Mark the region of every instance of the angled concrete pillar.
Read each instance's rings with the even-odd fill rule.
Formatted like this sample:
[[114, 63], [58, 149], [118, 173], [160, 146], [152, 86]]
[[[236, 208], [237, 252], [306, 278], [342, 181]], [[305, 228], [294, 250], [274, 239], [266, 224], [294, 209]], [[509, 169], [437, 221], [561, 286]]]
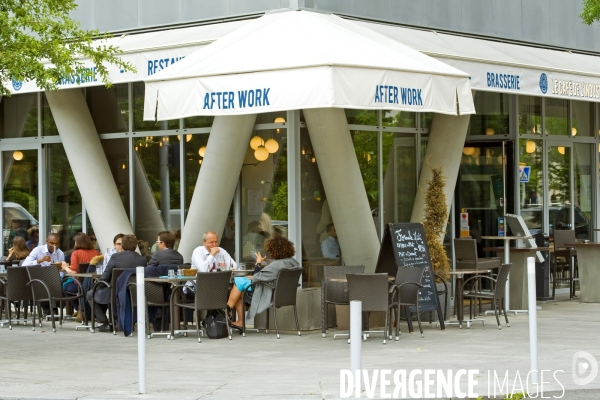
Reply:
[[194, 191], [178, 251], [182, 254], [186, 262], [190, 262], [193, 250], [202, 244], [202, 234], [210, 229], [220, 235], [223, 231], [235, 191], [242, 166], [256, 118], [256, 113], [251, 115], [229, 116], [219, 116], [215, 117], [208, 142], [206, 147], [206, 151]]
[[424, 162], [422, 163], [419, 181], [419, 188], [416, 194], [411, 217], [411, 222], [422, 222], [425, 216], [424, 211], [425, 205], [424, 200], [427, 187], [427, 181], [432, 179], [431, 167], [443, 167], [443, 174], [446, 178], [446, 184], [445, 191], [447, 211], [448, 213], [450, 210], [460, 166], [461, 159], [470, 117], [470, 115], [458, 116], [439, 114], [435, 114], [432, 121]]
[[84, 96], [81, 89], [68, 89], [70, 90], [49, 91], [45, 93], [49, 104], [77, 184], [101, 249], [112, 247], [112, 239], [116, 233], [132, 234], [133, 232], [116, 186]]
[[303, 110], [312, 144], [338, 237], [344, 261], [348, 265], [365, 265], [365, 272], [374, 272], [379, 252], [380, 246], [359, 166], [350, 134], [344, 109], [329, 108]]

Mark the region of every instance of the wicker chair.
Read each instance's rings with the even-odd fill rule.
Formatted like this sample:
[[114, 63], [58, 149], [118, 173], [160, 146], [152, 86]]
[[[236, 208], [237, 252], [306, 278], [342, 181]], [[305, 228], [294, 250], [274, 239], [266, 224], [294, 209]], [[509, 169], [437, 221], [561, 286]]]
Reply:
[[570, 295], [574, 295], [574, 278], [571, 273], [571, 261], [575, 262], [575, 266], [573, 267], [573, 271], [576, 271], [577, 252], [575, 248], [568, 248], [564, 245], [568, 243], [576, 243], [576, 234], [574, 230], [554, 230], [554, 251], [551, 258], [552, 292], [552, 297], [555, 298], [555, 292], [559, 282], [568, 282], [570, 289]]
[[[471, 290], [467, 293], [464, 294], [463, 298], [468, 298], [470, 301], [469, 307], [470, 311], [470, 317], [472, 320], [473, 310], [473, 305], [472, 303], [474, 299], [489, 299], [494, 310], [499, 330], [501, 327], [499, 317], [499, 311], [503, 310], [507, 326], [510, 327], [506, 310], [504, 310], [504, 303], [506, 284], [511, 264], [502, 264], [499, 271], [496, 279], [483, 275], [475, 276], [465, 280], [461, 289], [463, 292], [469, 283]], [[493, 284], [493, 291], [484, 291], [486, 292], [475, 290], [479, 286], [474, 284], [474, 283], [481, 280], [490, 280]], [[462, 329], [462, 321], [459, 321], [459, 325]]]
[[[60, 328], [62, 328], [63, 318], [63, 312], [64, 302], [83, 298], [84, 294], [80, 284], [78, 287], [78, 293], [71, 296], [65, 296], [62, 289], [62, 283], [58, 269], [51, 267], [27, 267], [26, 269], [30, 279], [29, 282], [34, 302], [37, 307], [39, 313], [40, 303], [45, 302], [53, 303], [58, 301], [60, 314], [59, 319]], [[56, 332], [55, 322], [55, 318], [51, 318], [53, 332]], [[36, 307], [34, 307], [33, 314], [33, 319], [35, 320]], [[83, 309], [84, 317], [85, 319], [85, 309]], [[32, 329], [35, 330], [35, 322]], [[40, 325], [41, 327], [41, 318]]]
[[[362, 302], [362, 311], [367, 313], [377, 311], [382, 311], [386, 313], [384, 331], [383, 344], [386, 344], [386, 340], [392, 329], [390, 314], [394, 309], [397, 304], [395, 301], [397, 288], [394, 284], [390, 287], [387, 273], [380, 273], [376, 274], [346, 274], [348, 286], [349, 301], [357, 300]], [[398, 340], [398, 315], [397, 312], [395, 320], [397, 329], [396, 336], [396, 340]], [[366, 332], [363, 332], [364, 341], [366, 339]]]
[[[416, 314], [421, 335], [421, 337], [424, 337], [420, 318], [419, 303], [419, 297], [422, 279], [426, 269], [422, 267], [415, 267], [413, 268], [399, 268], [398, 267], [394, 285], [396, 287], [398, 297], [397, 304], [397, 314], [400, 315], [400, 308], [404, 307], [409, 326], [409, 329], [412, 333], [411, 310], [414, 307]], [[400, 330], [398, 325], [397, 330], [397, 337], [401, 334]]]
[[[146, 328], [147, 338], [149, 339], [153, 337], [154, 333], [150, 333], [148, 313], [148, 306], [161, 307], [162, 314], [161, 333], [167, 328], [165, 327], [166, 317], [165, 309], [170, 306], [170, 295], [168, 300], [165, 300], [165, 284], [154, 282], [144, 282], [145, 291], [146, 307], [145, 306], [146, 318]], [[134, 329], [134, 309], [137, 305], [137, 291], [136, 276], [132, 275], [127, 285], [129, 291], [131, 302], [131, 310], [132, 320], [131, 333]]]
[[[30, 280], [26, 268], [21, 267], [7, 267], [6, 282], [0, 283], [1, 291], [0, 299], [3, 301], [6, 311], [7, 321], [11, 330], [12, 330], [12, 316], [11, 303], [23, 301], [25, 305], [24, 308], [24, 317], [23, 324], [27, 325], [27, 304], [33, 300], [31, 288], [27, 285]], [[19, 319], [20, 308], [17, 304], [17, 319]], [[33, 326], [35, 327], [35, 314], [32, 319]], [[0, 327], [3, 327], [4, 323], [0, 323]], [[41, 322], [41, 314], [40, 316], [40, 324]]]
[[[200, 319], [200, 310], [222, 310], [227, 316], [227, 302], [229, 294], [229, 284], [231, 277], [231, 271], [220, 271], [218, 272], [198, 272], [196, 276], [196, 282], [195, 286], [196, 290], [195, 299], [194, 303], [186, 303], [182, 291], [185, 285], [179, 285], [174, 288], [171, 297], [170, 303], [171, 325], [171, 340], [175, 338], [174, 309], [175, 306], [194, 310], [196, 318], [196, 329], [199, 343], [201, 342]], [[229, 340], [231, 340], [231, 330], [228, 319], [226, 318]], [[184, 324], [187, 329], [187, 313], [184, 312]]]
[[343, 305], [349, 305], [348, 289], [346, 277], [346, 273], [360, 274], [364, 273], [364, 265], [359, 265], [357, 266], [324, 266], [323, 279], [321, 286], [321, 300], [322, 322], [322, 337], [326, 337], [326, 333], [328, 333], [328, 304]]
[[117, 295], [117, 291], [116, 284], [117, 280], [124, 270], [123, 268], [113, 268], [112, 270], [110, 283], [100, 280], [94, 284], [92, 291], [91, 318], [92, 324], [90, 330], [91, 334], [95, 332], [95, 321], [94, 323], [95, 315], [95, 293], [97, 289], [104, 286], [110, 288], [110, 300], [108, 309], [109, 311], [109, 320], [113, 326], [113, 333], [115, 336], [118, 329], [117, 320], [117, 314], [116, 309], [117, 301], [116, 297]]
[[[272, 306], [277, 339], [280, 339], [277, 321], [277, 317], [276, 313], [277, 309], [286, 306], [293, 306], [295, 320], [298, 336], [301, 336], [297, 315], [296, 300], [298, 283], [303, 271], [302, 269], [281, 269], [278, 273], [276, 280], [272, 282], [256, 282], [251, 284], [250, 287], [254, 288], [260, 285], [268, 286], [273, 289], [273, 293]], [[245, 313], [243, 313], [242, 320], [242, 332], [244, 337], [246, 332]], [[266, 328], [265, 330], [268, 334], [269, 324], [269, 313], [267, 309]], [[246, 302], [243, 297], [243, 303]], [[244, 297], [247, 290], [243, 294]]]

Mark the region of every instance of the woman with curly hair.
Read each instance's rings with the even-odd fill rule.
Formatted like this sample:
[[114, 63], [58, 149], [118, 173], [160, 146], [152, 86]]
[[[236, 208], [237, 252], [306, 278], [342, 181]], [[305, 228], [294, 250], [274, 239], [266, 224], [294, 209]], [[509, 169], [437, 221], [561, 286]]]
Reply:
[[[265, 258], [260, 253], [256, 253], [257, 261], [253, 276], [233, 278], [235, 283], [230, 293], [228, 301], [228, 307], [237, 311], [238, 321], [240, 321], [244, 310], [242, 302], [242, 294], [246, 289], [253, 290], [247, 287], [252, 283], [261, 282], [274, 282], [280, 269], [297, 269], [301, 268], [300, 264], [293, 258], [295, 251], [293, 243], [280, 236], [274, 236], [266, 242], [265, 249], [267, 253], [272, 261], [266, 267], [262, 268], [261, 263]], [[272, 302], [272, 298], [273, 290], [267, 286], [263, 285], [258, 285], [254, 290], [250, 307], [248, 314], [249, 318], [268, 309]], [[230, 322], [231, 327], [241, 331], [242, 327], [241, 324], [234, 324]]]

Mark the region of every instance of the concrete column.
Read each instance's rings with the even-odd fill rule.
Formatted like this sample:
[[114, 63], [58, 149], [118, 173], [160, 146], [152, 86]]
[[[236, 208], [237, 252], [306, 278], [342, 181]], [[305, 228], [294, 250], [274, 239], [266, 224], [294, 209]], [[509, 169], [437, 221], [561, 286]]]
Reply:
[[127, 217], [91, 116], [81, 89], [69, 89], [69, 90], [47, 91], [46, 95], [68, 159], [95, 233], [99, 241], [99, 245], [101, 249], [112, 247], [112, 239], [116, 233], [132, 234], [133, 232]]
[[249, 115], [229, 116], [217, 116], [214, 120], [203, 161], [194, 191], [178, 251], [182, 254], [186, 262], [190, 262], [193, 250], [202, 244], [202, 234], [209, 230], [222, 234], [225, 225], [251, 135], [256, 119], [256, 114]]
[[424, 211], [425, 205], [425, 192], [427, 188], [427, 181], [432, 179], [431, 167], [444, 167], [442, 172], [446, 179], [446, 184], [445, 191], [447, 211], [449, 213], [454, 193], [455, 187], [458, 174], [469, 121], [471, 115], [458, 116], [439, 114], [435, 114], [431, 126], [424, 162], [422, 163], [419, 181], [419, 187], [417, 190], [411, 218], [411, 222], [422, 222], [425, 217]]
[[335, 108], [303, 109], [312, 144], [338, 237], [344, 260], [347, 265], [365, 265], [365, 272], [374, 273], [379, 252], [380, 246], [358, 163], [344, 110]]

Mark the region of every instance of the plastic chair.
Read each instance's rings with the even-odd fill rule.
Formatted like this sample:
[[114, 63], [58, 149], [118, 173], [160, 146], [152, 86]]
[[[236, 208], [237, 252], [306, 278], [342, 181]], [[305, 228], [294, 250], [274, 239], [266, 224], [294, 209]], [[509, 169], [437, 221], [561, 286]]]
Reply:
[[[218, 272], [198, 272], [196, 276], [196, 282], [195, 286], [196, 290], [195, 299], [194, 303], [186, 303], [182, 291], [185, 285], [179, 285], [174, 288], [172, 293], [170, 302], [171, 324], [171, 340], [175, 338], [174, 325], [174, 306], [194, 310], [196, 318], [196, 329], [199, 343], [201, 342], [200, 319], [200, 310], [222, 310], [227, 316], [227, 302], [229, 295], [229, 284], [231, 277], [231, 271], [220, 271]], [[227, 324], [229, 340], [232, 340], [231, 333], [231, 329], [228, 318], [225, 318]], [[187, 316], [184, 311], [184, 325], [187, 329]]]
[[323, 280], [321, 284], [321, 302], [322, 324], [322, 337], [326, 337], [326, 333], [328, 333], [328, 304], [343, 305], [349, 305], [348, 288], [346, 277], [346, 273], [360, 274], [364, 273], [364, 265], [356, 266], [324, 266], [323, 275]]
[[[303, 269], [281, 269], [278, 273], [275, 281], [269, 282], [258, 282], [252, 283], [249, 287], [255, 288], [261, 285], [267, 286], [273, 289], [273, 295], [271, 308], [273, 312], [277, 338], [280, 339], [277, 321], [277, 317], [276, 313], [277, 309], [286, 306], [293, 306], [295, 320], [298, 336], [301, 336], [297, 315], [296, 301], [298, 285]], [[245, 313], [242, 313], [242, 333], [244, 337], [246, 330], [245, 317]], [[268, 334], [269, 322], [269, 313], [267, 309], [266, 332]], [[247, 290], [243, 294], [242, 301], [245, 303], [244, 297]]]
[[[499, 318], [499, 311], [503, 311], [507, 326], [510, 327], [506, 310], [504, 310], [504, 303], [506, 284], [511, 264], [502, 264], [499, 271], [496, 279], [483, 275], [475, 276], [465, 280], [461, 289], [464, 291], [467, 284], [471, 284], [471, 290], [463, 295], [463, 298], [467, 298], [471, 301], [469, 303], [470, 317], [472, 320], [473, 310], [473, 306], [472, 301], [476, 299], [487, 299], [491, 300], [491, 304], [494, 311], [499, 329], [501, 329], [501, 326]], [[475, 283], [481, 280], [490, 280], [493, 284], [493, 291], [489, 292], [477, 291]], [[462, 321], [459, 321], [459, 325], [462, 329]]]
[[[83, 298], [84, 294], [81, 285], [78, 284], [78, 293], [72, 296], [65, 296], [62, 289], [62, 283], [58, 269], [53, 267], [35, 267], [27, 266], [26, 269], [30, 279], [28, 284], [31, 288], [33, 300], [37, 305], [38, 313], [40, 308], [40, 303], [44, 302], [48, 302], [52, 305], [55, 301], [59, 303], [59, 324], [62, 329], [63, 317], [63, 312], [64, 302]], [[51, 318], [53, 332], [56, 332], [55, 323], [55, 318]], [[36, 307], [34, 307], [33, 314], [33, 319], [35, 320]], [[85, 319], [85, 309], [83, 309], [83, 316]], [[32, 329], [35, 330], [35, 322]], [[40, 328], [41, 326], [41, 317], [40, 319]]]
[[[353, 301], [357, 300], [362, 302], [362, 311], [367, 313], [377, 311], [381, 311], [385, 312], [385, 322], [383, 344], [386, 344], [386, 340], [392, 328], [390, 315], [397, 303], [395, 301], [397, 288], [395, 284], [390, 287], [387, 273], [381, 273], [377, 274], [346, 274], [348, 286], [349, 301]], [[396, 340], [399, 340], [398, 329], [398, 312], [395, 316], [396, 328]], [[366, 341], [366, 332], [363, 330], [363, 337]]]

